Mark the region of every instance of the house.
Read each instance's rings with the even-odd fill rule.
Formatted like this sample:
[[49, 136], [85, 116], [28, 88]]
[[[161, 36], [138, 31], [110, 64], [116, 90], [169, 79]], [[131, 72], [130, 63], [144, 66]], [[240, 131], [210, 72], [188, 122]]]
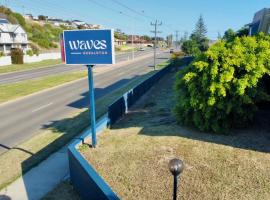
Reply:
[[270, 34], [270, 8], [265, 8], [255, 13], [253, 20], [254, 21], [246, 26], [249, 26], [249, 35], [253, 35], [258, 33], [260, 32], [264, 32], [266, 34]]
[[114, 41], [114, 45], [117, 46], [121, 46], [126, 45], [126, 41], [125, 40], [117, 39], [115, 37]]
[[61, 19], [54, 18], [50, 18], [46, 21], [56, 26], [61, 26], [62, 25], [68, 27], [69, 26], [69, 22], [65, 21]]
[[80, 26], [87, 26], [87, 23], [79, 20], [73, 20], [72, 22], [75, 26], [79, 27]]
[[29, 20], [33, 20], [34, 19], [32, 14], [26, 14], [22, 17], [24, 17], [24, 19]]
[[10, 53], [10, 50], [13, 48], [21, 48], [25, 53], [28, 48], [28, 40], [27, 35], [23, 28], [19, 25], [16, 25], [10, 24], [8, 20], [4, 19], [0, 19], [0, 51], [4, 52], [6, 54]]

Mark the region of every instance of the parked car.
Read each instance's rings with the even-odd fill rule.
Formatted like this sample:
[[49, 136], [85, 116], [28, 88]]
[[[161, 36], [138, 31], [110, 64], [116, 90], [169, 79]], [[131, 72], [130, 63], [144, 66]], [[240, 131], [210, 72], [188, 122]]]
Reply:
[[174, 53], [174, 49], [170, 49], [169, 53]]
[[141, 47], [140, 49], [139, 47], [139, 51], [145, 51], [145, 49]]

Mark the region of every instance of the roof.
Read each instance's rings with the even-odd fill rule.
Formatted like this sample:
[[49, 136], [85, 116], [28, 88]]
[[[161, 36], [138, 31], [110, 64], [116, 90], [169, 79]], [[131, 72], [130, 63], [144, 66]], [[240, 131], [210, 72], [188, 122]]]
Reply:
[[9, 21], [6, 19], [0, 18], [0, 24], [9, 24]]
[[14, 33], [19, 26], [20, 25], [7, 24], [3, 23], [1, 24], [0, 22], [0, 32]]

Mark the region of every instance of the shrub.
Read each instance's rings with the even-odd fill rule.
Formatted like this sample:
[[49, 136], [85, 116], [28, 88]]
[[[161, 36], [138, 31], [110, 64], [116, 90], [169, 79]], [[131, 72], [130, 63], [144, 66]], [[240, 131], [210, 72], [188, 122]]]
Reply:
[[176, 52], [172, 53], [171, 57], [172, 65], [176, 67], [178, 67], [182, 65], [183, 65], [183, 61], [182, 59], [185, 55], [185, 53], [180, 51], [178, 52]]
[[30, 49], [31, 50], [27, 50], [26, 53], [27, 55], [32, 56], [34, 55], [33, 51]]
[[38, 57], [39, 53], [39, 49], [38, 46], [32, 43], [29, 44], [29, 45], [32, 50], [33, 54], [37, 55]]
[[212, 131], [218, 133], [227, 133], [232, 127], [241, 127], [245, 126], [252, 121], [257, 107], [257, 103], [270, 100], [269, 96], [261, 83], [263, 75], [270, 74], [270, 36], [265, 36], [261, 34], [257, 36], [237, 38], [230, 42], [220, 41], [215, 44], [206, 52], [200, 55], [185, 69], [178, 74], [175, 86], [177, 97], [177, 101], [175, 111], [178, 121], [179, 122], [186, 125], [194, 125], [202, 131]]
[[187, 40], [185, 41], [184, 41], [181, 47], [182, 51], [188, 55], [196, 55], [200, 53], [200, 50], [195, 40]]
[[121, 51], [121, 47], [117, 46], [115, 46], [115, 51]]
[[23, 55], [23, 50], [19, 48], [14, 48], [16, 49], [12, 49], [11, 52], [11, 58], [12, 64], [23, 64], [23, 57], [24, 53]]
[[5, 55], [3, 51], [0, 51], [0, 57], [6, 56]]

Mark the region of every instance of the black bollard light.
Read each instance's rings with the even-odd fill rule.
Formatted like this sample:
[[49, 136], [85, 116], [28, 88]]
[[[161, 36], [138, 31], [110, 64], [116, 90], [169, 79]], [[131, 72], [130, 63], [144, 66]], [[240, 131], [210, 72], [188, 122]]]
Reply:
[[174, 178], [173, 195], [173, 200], [176, 200], [177, 198], [177, 183], [178, 179], [177, 179], [179, 175], [183, 172], [184, 166], [184, 164], [182, 160], [176, 159], [172, 159], [171, 161], [170, 159], [169, 165], [169, 169], [172, 174]]

